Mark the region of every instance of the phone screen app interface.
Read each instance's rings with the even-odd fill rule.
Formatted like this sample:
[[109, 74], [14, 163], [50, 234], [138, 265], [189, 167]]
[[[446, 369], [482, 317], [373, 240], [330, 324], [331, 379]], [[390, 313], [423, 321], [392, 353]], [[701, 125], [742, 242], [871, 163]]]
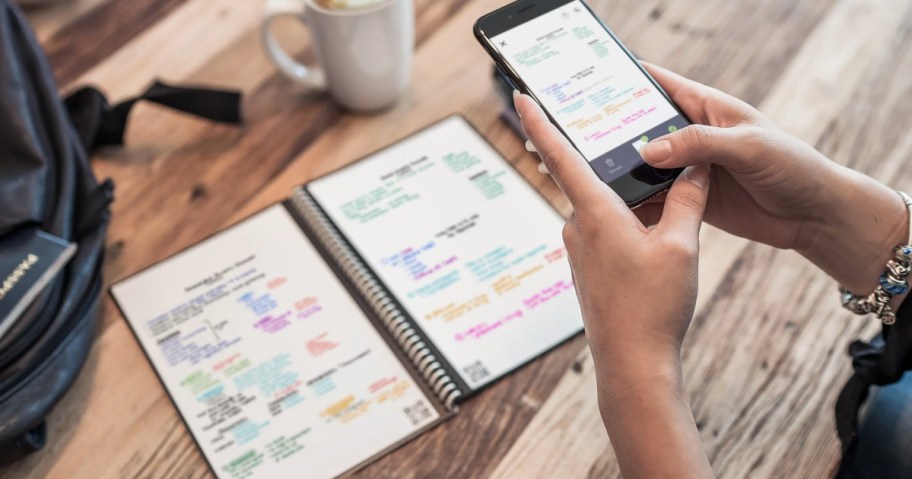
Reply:
[[494, 45], [533, 92], [604, 182], [609, 182], [629, 172], [642, 163], [638, 150], [647, 141], [687, 125], [687, 120], [681, 116], [580, 1], [573, 1], [530, 20], [491, 39]]

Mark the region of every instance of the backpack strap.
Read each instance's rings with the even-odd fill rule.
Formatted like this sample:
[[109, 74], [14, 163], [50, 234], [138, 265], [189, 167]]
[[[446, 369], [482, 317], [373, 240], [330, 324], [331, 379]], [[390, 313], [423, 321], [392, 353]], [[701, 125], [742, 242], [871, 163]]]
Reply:
[[130, 111], [137, 102], [144, 100], [216, 122], [236, 125], [241, 123], [241, 93], [237, 91], [170, 85], [156, 80], [144, 93], [112, 106], [100, 91], [92, 87], [84, 87], [72, 93], [65, 98], [64, 102], [72, 123], [84, 147], [88, 151], [102, 146], [123, 144], [123, 139]]

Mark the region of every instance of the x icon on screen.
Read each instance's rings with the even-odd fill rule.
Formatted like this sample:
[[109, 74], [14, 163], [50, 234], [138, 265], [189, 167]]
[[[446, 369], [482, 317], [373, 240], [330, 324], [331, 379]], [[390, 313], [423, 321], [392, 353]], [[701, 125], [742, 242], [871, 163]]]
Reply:
[[501, 41], [500, 44], [501, 47], [506, 47], [507, 45], [507, 43], [505, 41]]

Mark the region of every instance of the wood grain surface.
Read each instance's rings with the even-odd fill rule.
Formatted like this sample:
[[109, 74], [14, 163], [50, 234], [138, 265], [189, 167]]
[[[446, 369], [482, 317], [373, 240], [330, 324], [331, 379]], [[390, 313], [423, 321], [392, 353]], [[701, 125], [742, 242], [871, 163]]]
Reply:
[[[454, 111], [464, 114], [561, 212], [569, 213], [569, 205], [549, 178], [536, 173], [536, 161], [498, 118], [500, 103], [489, 79], [491, 63], [471, 35], [474, 19], [505, 2], [481, 0], [416, 0], [416, 58], [410, 89], [398, 105], [375, 115], [351, 114], [320, 93], [304, 90], [281, 77], [262, 52], [258, 32], [263, 0], [73, 0], [28, 14], [54, 68], [62, 93], [91, 82], [116, 100], [139, 92], [155, 79], [236, 88], [245, 91], [245, 126], [238, 128], [210, 124], [143, 104], [133, 112], [125, 148], [100, 151], [93, 160], [97, 176], [114, 178], [117, 188], [105, 267], [107, 284], [149, 266], [288, 194], [293, 186], [342, 166]], [[591, 0], [591, 4], [638, 56], [743, 98], [837, 162], [857, 168], [894, 187], [910, 189], [912, 177], [907, 161], [912, 155], [912, 101], [912, 0]], [[702, 235], [700, 286], [697, 314], [685, 345], [685, 373], [694, 413], [718, 477], [824, 477], [832, 474], [839, 457], [832, 412], [836, 394], [851, 370], [844, 350], [851, 339], [872, 334], [876, 326], [840, 311], [833, 282], [794, 253], [751, 244], [707, 226]], [[357, 473], [358, 477], [614, 477], [620, 475], [597, 411], [592, 365], [584, 337], [578, 337], [465, 402], [458, 416]], [[0, 470], [0, 478], [211, 477], [208, 468], [118, 311], [106, 297], [93, 350], [80, 377], [49, 418], [50, 444], [42, 451]], [[313, 57], [308, 37], [298, 25], [288, 21], [277, 26], [280, 40], [305, 60]]]

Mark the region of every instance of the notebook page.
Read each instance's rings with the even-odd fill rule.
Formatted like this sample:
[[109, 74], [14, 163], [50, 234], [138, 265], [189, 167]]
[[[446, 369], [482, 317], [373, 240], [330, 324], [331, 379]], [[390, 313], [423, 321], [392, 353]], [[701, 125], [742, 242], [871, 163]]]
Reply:
[[465, 382], [473, 389], [492, 381], [581, 330], [582, 322], [561, 237], [563, 218], [461, 117], [451, 117], [344, 169], [308, 184], [309, 191]]
[[114, 285], [111, 291], [215, 473], [222, 478], [335, 477], [437, 419], [439, 414], [281, 204], [276, 205], [162, 263]]

